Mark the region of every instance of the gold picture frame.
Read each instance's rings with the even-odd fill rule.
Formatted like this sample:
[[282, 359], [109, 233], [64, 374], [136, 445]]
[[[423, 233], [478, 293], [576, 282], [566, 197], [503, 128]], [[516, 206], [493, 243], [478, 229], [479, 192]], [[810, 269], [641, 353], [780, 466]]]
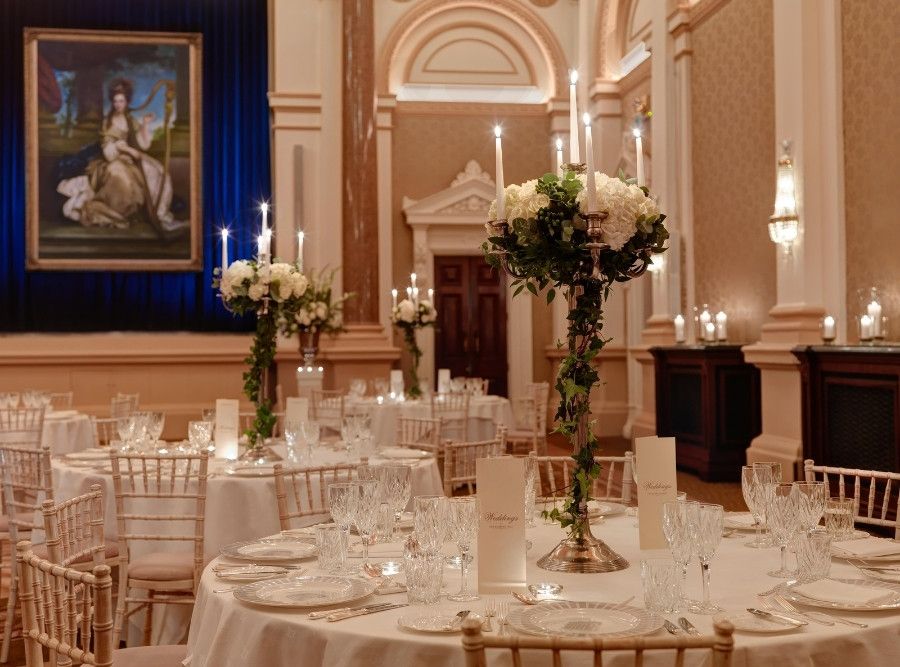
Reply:
[[201, 85], [202, 34], [196, 33], [139, 32], [24, 28], [26, 164], [26, 269], [37, 270], [197, 271], [202, 269]]

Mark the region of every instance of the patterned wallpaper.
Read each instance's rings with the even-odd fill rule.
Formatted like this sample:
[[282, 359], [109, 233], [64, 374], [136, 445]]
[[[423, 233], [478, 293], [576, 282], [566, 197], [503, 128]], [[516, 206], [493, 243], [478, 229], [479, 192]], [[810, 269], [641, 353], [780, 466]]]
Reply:
[[769, 240], [766, 225], [774, 197], [775, 152], [774, 127], [774, 81], [772, 0], [731, 0], [693, 31], [692, 109], [696, 300], [729, 313], [729, 336], [736, 342], [758, 341], [760, 329], [776, 299], [775, 249]]
[[[893, 340], [900, 339], [900, 236], [898, 217], [900, 210], [900, 193], [894, 161], [900, 150], [900, 58], [894, 44], [900, 31], [900, 3], [895, 0], [842, 0], [844, 132], [847, 289], [848, 321], [857, 313], [857, 289], [877, 284], [893, 292], [884, 312], [891, 318], [889, 336]], [[848, 331], [851, 340], [856, 338], [856, 326], [849, 326]]]

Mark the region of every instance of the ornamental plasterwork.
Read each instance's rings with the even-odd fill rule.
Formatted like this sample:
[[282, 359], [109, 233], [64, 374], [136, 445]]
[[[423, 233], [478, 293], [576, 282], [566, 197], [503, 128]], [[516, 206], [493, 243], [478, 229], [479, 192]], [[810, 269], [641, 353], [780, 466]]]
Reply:
[[486, 211], [490, 208], [491, 200], [487, 200], [477, 195], [472, 195], [449, 206], [441, 209], [437, 212], [438, 214], [451, 213], [464, 213], [469, 212], [473, 213]]
[[463, 171], [457, 175], [450, 185], [451, 188], [462, 184], [470, 180], [481, 180], [492, 185], [495, 183], [488, 173], [482, 169], [479, 163], [475, 160], [469, 160]]

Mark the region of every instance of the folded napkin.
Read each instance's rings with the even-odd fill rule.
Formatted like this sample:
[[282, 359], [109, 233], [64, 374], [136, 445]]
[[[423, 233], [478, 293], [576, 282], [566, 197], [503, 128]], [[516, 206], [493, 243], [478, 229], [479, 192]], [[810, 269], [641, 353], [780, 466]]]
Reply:
[[834, 542], [832, 545], [834, 552], [842, 556], [860, 557], [862, 558], [895, 555], [900, 555], [900, 542], [885, 538], [874, 537], [870, 536], [862, 539], [857, 539]]
[[893, 592], [871, 586], [865, 586], [846, 583], [829, 579], [823, 579], [793, 587], [794, 591], [810, 598], [826, 602], [851, 605], [864, 605], [877, 602], [890, 600], [894, 596]]

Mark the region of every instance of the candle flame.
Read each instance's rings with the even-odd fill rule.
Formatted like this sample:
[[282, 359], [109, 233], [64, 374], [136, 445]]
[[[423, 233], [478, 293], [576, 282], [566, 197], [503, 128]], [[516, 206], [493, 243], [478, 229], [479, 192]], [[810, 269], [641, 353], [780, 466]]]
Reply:
[[583, 115], [583, 122], [585, 126], [589, 127], [591, 124], [591, 118], [589, 113], [587, 112], [586, 111]]
[[221, 235], [223, 239], [227, 239], [229, 234], [228, 230], [227, 228], [223, 228], [221, 231]]
[[496, 138], [500, 138], [502, 133], [500, 125], [495, 125], [494, 130], [494, 134]]
[[265, 213], [269, 211], [270, 205], [269, 207], [269, 203], [264, 201], [260, 205], [260, 210]]
[[395, 288], [394, 287], [391, 291], [392, 296], [395, 297], [398, 295], [398, 290]]
[[828, 326], [833, 326], [835, 323], [835, 319], [831, 316], [829, 315], [824, 318], [824, 324]]
[[563, 143], [561, 138], [557, 138], [555, 143], [556, 147], [556, 150], [561, 151], [563, 147]]
[[634, 128], [632, 133], [635, 138], [640, 138], [641, 136], [641, 130], [638, 128]]
[[301, 230], [297, 232], [298, 239], [301, 241], [302, 241], [305, 239], [305, 235], [304, 231]]
[[577, 69], [573, 69], [571, 70], [570, 71], [570, 83], [571, 85], [575, 85], [577, 83], [578, 79], [578, 73]]

